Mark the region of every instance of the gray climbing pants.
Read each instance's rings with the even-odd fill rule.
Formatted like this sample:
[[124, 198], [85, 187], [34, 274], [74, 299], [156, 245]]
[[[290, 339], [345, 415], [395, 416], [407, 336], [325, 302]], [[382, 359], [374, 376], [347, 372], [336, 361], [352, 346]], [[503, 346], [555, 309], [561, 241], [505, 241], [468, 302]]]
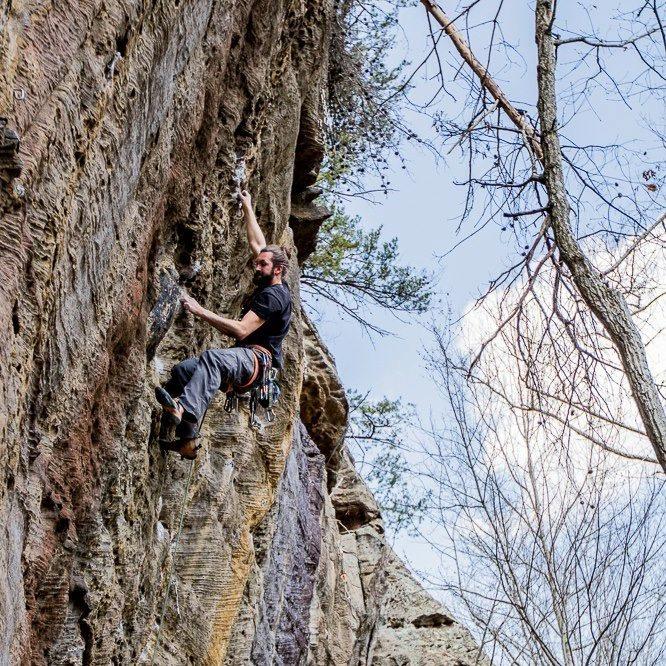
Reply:
[[170, 378], [164, 387], [172, 397], [179, 399], [186, 412], [183, 419], [176, 432], [179, 437], [193, 436], [200, 425], [209, 404], [218, 390], [227, 388], [230, 384], [245, 384], [253, 374], [255, 354], [252, 350], [241, 347], [224, 349], [213, 349], [203, 352], [200, 356], [187, 359], [172, 368]]

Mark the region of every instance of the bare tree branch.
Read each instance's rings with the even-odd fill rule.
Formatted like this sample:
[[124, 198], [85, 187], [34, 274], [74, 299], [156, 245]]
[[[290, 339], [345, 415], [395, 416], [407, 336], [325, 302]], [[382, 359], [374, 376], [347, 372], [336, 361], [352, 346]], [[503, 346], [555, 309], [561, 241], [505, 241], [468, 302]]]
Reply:
[[570, 209], [564, 178], [562, 150], [560, 146], [555, 87], [556, 45], [551, 29], [554, 21], [554, 6], [552, 0], [536, 0], [536, 37], [538, 52], [537, 80], [539, 93], [537, 105], [541, 130], [541, 136], [526, 122], [524, 114], [518, 112], [491, 77], [486, 69], [475, 57], [453, 23], [433, 0], [421, 0], [428, 12], [438, 21], [462, 57], [479, 79], [481, 86], [490, 93], [518, 129], [525, 134], [534, 153], [543, 165], [543, 177], [548, 197], [549, 220], [563, 264], [567, 267], [580, 294], [614, 344], [617, 350], [647, 434], [662, 468], [666, 472], [666, 412], [656, 383], [651, 373], [642, 339], [622, 293], [610, 285], [593, 265], [574, 234], [569, 217]]
[[484, 65], [477, 60], [464, 39], [453, 23], [433, 0], [421, 0], [427, 10], [442, 27], [444, 31], [450, 38], [463, 59], [469, 65], [480, 80], [481, 84], [491, 95], [512, 121], [528, 138], [530, 147], [538, 158], [541, 158], [541, 147], [537, 136], [533, 127], [526, 122], [525, 118], [511, 103], [490, 75]]
[[577, 43], [582, 43], [597, 48], [623, 48], [634, 44], [638, 41], [655, 33], [660, 31], [659, 27], [658, 27], [631, 38], [624, 40], [608, 41], [593, 39], [586, 36], [580, 36], [563, 39], [555, 39], [553, 44], [557, 47], [568, 44]]

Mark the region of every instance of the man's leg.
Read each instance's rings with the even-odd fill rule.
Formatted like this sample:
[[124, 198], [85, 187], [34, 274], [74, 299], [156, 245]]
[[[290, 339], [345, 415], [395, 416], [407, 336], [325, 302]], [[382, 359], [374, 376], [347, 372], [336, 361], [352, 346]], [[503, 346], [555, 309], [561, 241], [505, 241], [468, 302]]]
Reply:
[[227, 388], [230, 384], [243, 384], [249, 380], [254, 370], [255, 356], [251, 350], [244, 348], [231, 348], [227, 349], [212, 349], [201, 354], [190, 378], [179, 397], [179, 401], [185, 410], [183, 421], [198, 423], [203, 417], [209, 404], [218, 390]]
[[169, 380], [164, 385], [164, 389], [174, 398], [179, 397], [185, 387], [192, 377], [199, 361], [199, 357], [191, 357], [172, 367]]
[[[173, 366], [170, 373], [170, 377], [163, 387], [173, 398], [178, 398], [182, 393], [185, 387], [192, 377], [196, 369], [199, 362], [199, 357], [191, 357]], [[175, 434], [177, 440], [187, 440], [195, 438], [198, 433], [198, 425], [197, 420], [193, 421], [182, 420], [176, 427]]]

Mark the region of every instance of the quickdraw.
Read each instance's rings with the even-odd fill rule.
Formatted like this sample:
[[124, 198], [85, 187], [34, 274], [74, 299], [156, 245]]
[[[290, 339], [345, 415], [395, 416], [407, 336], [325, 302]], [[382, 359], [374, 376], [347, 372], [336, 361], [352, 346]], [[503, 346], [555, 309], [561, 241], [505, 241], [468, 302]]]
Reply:
[[250, 347], [255, 355], [255, 370], [247, 383], [239, 386], [233, 386], [227, 393], [224, 408], [226, 412], [230, 413], [239, 409], [240, 400], [249, 400], [249, 425], [254, 429], [261, 430], [264, 426], [257, 416], [257, 408], [262, 406], [267, 423], [272, 423], [275, 419], [273, 408], [279, 398], [281, 391], [277, 379], [278, 373], [277, 369], [271, 367], [271, 356], [267, 349], [257, 346]]

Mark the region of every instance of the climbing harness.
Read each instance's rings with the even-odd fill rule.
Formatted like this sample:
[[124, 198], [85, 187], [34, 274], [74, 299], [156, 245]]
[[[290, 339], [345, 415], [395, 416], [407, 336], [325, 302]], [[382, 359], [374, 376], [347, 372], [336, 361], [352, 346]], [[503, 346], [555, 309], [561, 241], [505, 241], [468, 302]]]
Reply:
[[249, 380], [244, 384], [231, 386], [227, 391], [224, 409], [228, 414], [239, 409], [240, 400], [249, 400], [249, 425], [254, 429], [261, 430], [264, 426], [257, 416], [257, 409], [260, 405], [264, 411], [266, 421], [271, 424], [275, 419], [273, 408], [281, 393], [277, 379], [278, 373], [277, 369], [273, 368], [271, 363], [272, 355], [267, 349], [258, 345], [251, 345], [247, 347], [254, 353], [254, 370]]
[[273, 411], [273, 407], [280, 395], [280, 389], [277, 379], [277, 370], [269, 367], [262, 375], [262, 379], [258, 385], [251, 389], [249, 401], [250, 421], [251, 428], [262, 429], [262, 424], [256, 416], [257, 407], [260, 406], [264, 409], [265, 418], [268, 423], [272, 423], [275, 419], [275, 415]]
[[182, 530], [190, 485], [192, 479], [195, 461], [192, 459], [181, 506], [178, 529], [175, 540], [171, 543], [171, 561], [168, 574], [166, 591], [161, 611], [159, 625], [156, 637], [156, 640], [151, 661], [151, 666], [155, 665], [155, 659], [159, 647], [162, 629], [167, 607], [173, 574], [173, 570], [175, 558], [175, 554], [180, 538]]

